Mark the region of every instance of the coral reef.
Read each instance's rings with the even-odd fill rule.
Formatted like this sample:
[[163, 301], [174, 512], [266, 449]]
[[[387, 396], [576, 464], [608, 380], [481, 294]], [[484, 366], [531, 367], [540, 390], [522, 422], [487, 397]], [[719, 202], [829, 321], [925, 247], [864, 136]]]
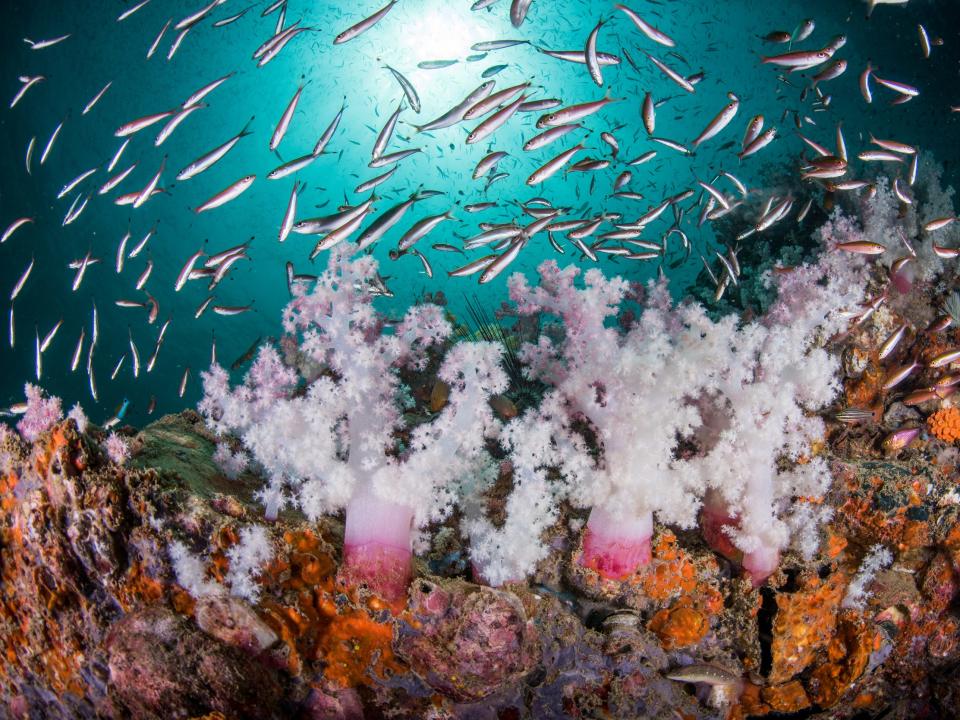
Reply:
[[[512, 280], [519, 335], [510, 341], [532, 384], [509, 387], [504, 345], [490, 339], [451, 341], [451, 324], [441, 309], [419, 307], [390, 330], [370, 306], [367, 258], [332, 265], [312, 293], [297, 291], [280, 346], [263, 348], [242, 385], [231, 387], [225, 369], [211, 369], [201, 411], [166, 417], [144, 428], [98, 427], [75, 409], [63, 420], [60, 402], [29, 385], [18, 433], [0, 425], [0, 648], [0, 690], [7, 717], [149, 719], [572, 718], [951, 718], [960, 704], [960, 502], [955, 362], [960, 361], [960, 322], [949, 313], [956, 272], [940, 263], [913, 210], [898, 215], [891, 192], [880, 182], [856, 213], [835, 211], [819, 234], [826, 245], [901, 231], [916, 243], [916, 269], [906, 278], [897, 252], [852, 260], [836, 249], [777, 277], [778, 292], [757, 318], [715, 318], [695, 304], [672, 305], [662, 285], [647, 287], [642, 311], [627, 320], [621, 303], [641, 300], [638, 290], [591, 272], [581, 288], [572, 272], [545, 265], [540, 286]], [[360, 397], [374, 401], [377, 427], [356, 408]], [[546, 313], [562, 316], [565, 324], [527, 321]], [[355, 363], [336, 353], [349, 345]]]
[[[577, 561], [579, 532], [563, 533], [528, 584], [491, 588], [465, 581], [441, 556], [467, 552], [459, 540], [436, 547], [417, 563], [407, 600], [394, 606], [338, 575], [343, 522], [328, 518], [315, 523], [289, 511], [264, 528], [252, 486], [228, 481], [212, 460], [217, 443], [196, 414], [167, 417], [133, 437], [129, 464], [119, 467], [69, 420], [59, 422], [28, 445], [12, 434], [3, 439], [3, 601], [0, 633], [7, 658], [0, 678], [9, 717], [92, 718], [224, 717], [362, 718], [371, 717], [521, 718], [740, 717], [807, 711], [809, 717], [854, 717], [858, 711], [893, 710], [887, 717], [945, 717], [960, 692], [955, 671], [960, 655], [956, 602], [960, 554], [960, 515], [954, 470], [909, 459], [829, 457], [838, 481], [826, 500], [838, 510], [816, 555], [810, 563], [790, 550], [769, 582], [757, 590], [694, 532], [655, 531], [650, 563], [624, 581], [609, 580]], [[257, 592], [236, 592], [237, 562], [246, 527], [260, 527], [272, 551], [249, 581]], [[167, 547], [173, 540], [185, 544], [213, 591], [196, 597], [183, 586]], [[846, 603], [845, 596], [875, 544], [889, 548], [894, 560], [864, 577], [862, 603]], [[144, 467], [182, 446], [175, 469]]]

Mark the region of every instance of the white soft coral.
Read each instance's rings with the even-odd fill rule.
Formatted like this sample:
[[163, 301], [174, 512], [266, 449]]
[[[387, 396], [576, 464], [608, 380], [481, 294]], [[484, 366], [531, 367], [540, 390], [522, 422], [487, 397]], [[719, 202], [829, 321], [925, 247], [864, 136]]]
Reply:
[[235, 432], [268, 476], [269, 484], [259, 493], [271, 518], [293, 500], [311, 520], [346, 508], [345, 566], [366, 566], [360, 576], [393, 573], [380, 590], [391, 596], [406, 590], [400, 566], [409, 568], [412, 531], [449, 514], [461, 476], [481, 464], [485, 440], [499, 430], [486, 400], [507, 388], [508, 378], [499, 365], [503, 347], [490, 343], [459, 343], [448, 352], [439, 374], [451, 387], [448, 405], [435, 418], [412, 429], [407, 447], [400, 447], [397, 436], [404, 423], [400, 407], [405, 392], [397, 372], [402, 366], [423, 369], [429, 360], [428, 349], [446, 340], [453, 329], [439, 306], [422, 305], [411, 308], [391, 335], [385, 332], [383, 319], [373, 308], [371, 286], [378, 264], [368, 257], [351, 258], [335, 252], [310, 293], [300, 286], [284, 312], [286, 363], [270, 345], [262, 348], [243, 385], [231, 389], [226, 371], [216, 365], [203, 375], [205, 396], [199, 408], [216, 432]]

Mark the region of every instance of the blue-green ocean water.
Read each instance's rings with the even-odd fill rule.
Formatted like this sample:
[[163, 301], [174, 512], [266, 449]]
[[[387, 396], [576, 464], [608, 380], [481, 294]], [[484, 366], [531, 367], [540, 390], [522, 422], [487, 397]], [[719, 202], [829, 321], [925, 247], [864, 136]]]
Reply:
[[[471, 13], [469, 0], [400, 0], [379, 24], [352, 42], [333, 46], [335, 35], [382, 7], [380, 0], [343, 2], [288, 0], [285, 21], [309, 27], [264, 68], [257, 68], [252, 52], [275, 33], [279, 13], [261, 17], [269, 2], [258, 1], [238, 22], [216, 29], [214, 22], [242, 11], [248, 3], [228, 0], [190, 31], [172, 60], [166, 57], [177, 33], [169, 29], [151, 60], [145, 54], [162, 27], [200, 9], [203, 0], [154, 0], [122, 23], [115, 20], [130, 4], [110, 0], [5, 2], [1, 26], [0, 229], [22, 216], [36, 218], [0, 248], [0, 369], [0, 404], [20, 401], [24, 381], [35, 381], [34, 333], [44, 336], [62, 317], [63, 325], [43, 357], [42, 385], [70, 405], [79, 400], [93, 420], [101, 422], [129, 397], [128, 422], [143, 423], [151, 395], [162, 413], [195, 404], [201, 393], [197, 374], [209, 364], [214, 334], [219, 361], [227, 366], [258, 338], [278, 335], [281, 306], [289, 299], [284, 266], [290, 260], [300, 274], [320, 271], [327, 259], [307, 260], [316, 238], [293, 234], [281, 245], [277, 235], [295, 178], [303, 184], [297, 219], [332, 213], [340, 204], [361, 202], [352, 188], [389, 168], [367, 168], [376, 134], [404, 96], [384, 63], [404, 73], [421, 96], [422, 113], [404, 110], [388, 151], [420, 147], [378, 191], [380, 213], [422, 186], [446, 193], [419, 203], [373, 248], [395, 297], [377, 303], [394, 316], [425, 292], [444, 291], [454, 314], [465, 315], [464, 298], [474, 295], [491, 311], [506, 299], [506, 277], [515, 270], [529, 273], [548, 256], [640, 280], [655, 277], [659, 263], [585, 258], [563, 239], [566, 255], [558, 257], [543, 233], [528, 244], [507, 272], [483, 287], [473, 278], [448, 278], [446, 272], [490, 251], [484, 247], [465, 256], [430, 249], [477, 234], [479, 223], [523, 219], [517, 203], [540, 195], [584, 218], [615, 211], [632, 220], [665, 198], [728, 169], [751, 187], [761, 187], [769, 175], [795, 171], [803, 146], [784, 111], [797, 109], [816, 120], [805, 132], [832, 148], [835, 123], [842, 121], [849, 145], [865, 146], [869, 133], [918, 145], [944, 163], [950, 181], [957, 157], [958, 118], [948, 107], [958, 103], [959, 13], [953, 1], [912, 0], [907, 6], [879, 6], [869, 21], [856, 0], [789, 2], [636, 0], [628, 5], [676, 40], [675, 54], [645, 38], [609, 0], [534, 0], [522, 28], [511, 27], [508, 0]], [[599, 99], [608, 90], [618, 101], [583, 122], [590, 134], [574, 133], [536, 153], [523, 152], [539, 113], [516, 115], [487, 141], [467, 146], [464, 139], [478, 120], [419, 135], [411, 126], [440, 116], [480, 84], [483, 71], [503, 63], [496, 89], [531, 80], [535, 97], [557, 97], [567, 104]], [[849, 60], [848, 72], [822, 87], [833, 99], [827, 111], [814, 113], [798, 94], [813, 72], [795, 73], [787, 86], [758, 56], [787, 50], [757, 37], [774, 30], [792, 31], [809, 16], [818, 26], [802, 49], [819, 48], [841, 32], [849, 39], [837, 56]], [[135, 135], [114, 173], [136, 160], [139, 166], [115, 192], [100, 197], [95, 191], [108, 177], [106, 166], [121, 142], [113, 132], [126, 121], [178, 106], [198, 88], [232, 71], [237, 74], [204, 100], [210, 106], [191, 115], [160, 149], [152, 143], [162, 123]], [[239, 261], [215, 293], [218, 305], [254, 305], [251, 311], [231, 318], [207, 313], [194, 320], [195, 309], [208, 295], [205, 281], [194, 281], [175, 294], [173, 284], [186, 258], [202, 246], [210, 254], [250, 239], [249, 260]], [[657, 135], [688, 144], [726, 103], [729, 90], [742, 102], [735, 123], [689, 158], [651, 142], [639, 121], [644, 92], [668, 101], [657, 111]], [[583, 138], [586, 156], [611, 158], [600, 132], [614, 133], [620, 154], [603, 172], [559, 174], [538, 188], [523, 183], [534, 169]], [[595, 86], [585, 66], [548, 58], [533, 47], [580, 51], [600, 18], [599, 50], [633, 57], [639, 69], [626, 62], [603, 70], [605, 89]], [[416, 245], [434, 267], [430, 280], [413, 254], [391, 261], [387, 253], [415, 220], [450, 210], [457, 216]], [[879, 100], [865, 105], [857, 89], [858, 75], [869, 60], [886, 76], [920, 87], [918, 99], [890, 108], [892, 93], [873, 88]], [[282, 162], [308, 153], [345, 100], [347, 110], [326, 154], [295, 176], [272, 182], [265, 174]], [[173, 179], [178, 170], [238, 132], [253, 115], [252, 133], [213, 169], [183, 183]], [[100, 401], [91, 398], [83, 358], [73, 374], [69, 363], [82, 326], [89, 342], [93, 302], [100, 312], [100, 336], [94, 359]], [[741, 164], [735, 158], [748, 118], [761, 113], [781, 130], [778, 141]], [[634, 168], [629, 190], [645, 194], [644, 202], [610, 199], [611, 186], [627, 160], [657, 149], [655, 160]], [[158, 322], [149, 326], [144, 310], [116, 307], [116, 299], [144, 300], [133, 286], [149, 260], [155, 266], [145, 288], [160, 304]], [[245, 174], [258, 175], [248, 192], [223, 207], [198, 215], [191, 209]], [[167, 156], [161, 194], [137, 209], [114, 205], [112, 197], [143, 188]], [[687, 75], [703, 70], [705, 77], [691, 96], [669, 81], [642, 55], [645, 49]], [[270, 135], [302, 78], [309, 82], [277, 155], [268, 150]], [[476, 162], [493, 149], [511, 154], [498, 168], [510, 175], [485, 191], [486, 181], [470, 179]], [[172, 320], [154, 371], [133, 378], [128, 331], [146, 364], [161, 325]], [[685, 264], [663, 263], [678, 298], [692, 285], [702, 267], [695, 251]], [[128, 250], [156, 224], [156, 236], [118, 275], [114, 267], [117, 245], [130, 228]], [[11, 348], [6, 328], [9, 292], [32, 258], [36, 267], [14, 305], [15, 346]], [[708, 255], [722, 246], [707, 225], [697, 230], [694, 212], [684, 225], [696, 250]], [[530, 41], [468, 62], [473, 43], [502, 39]], [[98, 258], [75, 293], [68, 264], [89, 252]], [[14, 109], [7, 109], [22, 75], [46, 76]], [[61, 225], [74, 196], [94, 193], [81, 217], [67, 228]], [[919, 50], [917, 24], [944, 41], [926, 61]], [[57, 201], [61, 186], [94, 166], [100, 170], [76, 191]], [[68, 41], [34, 52], [21, 38], [49, 39], [67, 33]], [[59, 122], [65, 123], [45, 165], [38, 158]], [[88, 115], [80, 111], [108, 80], [114, 84]], [[497, 209], [468, 215], [464, 204], [495, 200]], [[418, 70], [420, 61], [458, 59], [445, 69]], [[672, 220], [668, 215], [644, 236], [656, 241]], [[25, 151], [36, 136], [31, 175], [25, 171]], [[192, 373], [183, 399], [177, 393], [186, 366]], [[128, 357], [114, 381], [110, 372], [125, 353]]]

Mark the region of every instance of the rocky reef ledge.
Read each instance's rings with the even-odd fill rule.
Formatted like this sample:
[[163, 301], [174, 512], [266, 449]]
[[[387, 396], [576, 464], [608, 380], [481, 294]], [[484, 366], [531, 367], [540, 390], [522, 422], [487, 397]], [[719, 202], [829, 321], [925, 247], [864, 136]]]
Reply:
[[228, 480], [212, 459], [216, 441], [194, 412], [163, 418], [141, 431], [123, 428], [132, 456], [123, 467], [109, 461], [96, 441], [97, 428], [80, 435], [73, 420], [60, 422], [29, 445], [10, 432], [0, 445], [2, 602], [0, 617], [2, 703], [9, 718], [300, 718], [313, 720], [375, 718], [828, 718], [952, 718], [960, 704], [960, 640], [957, 585], [960, 574], [960, 517], [955, 466], [936, 463], [929, 448], [894, 457], [869, 457], [844, 427], [834, 426], [828, 455], [836, 481], [826, 500], [836, 510], [818, 554], [809, 563], [787, 552], [775, 574], [757, 590], [697, 533], [656, 528], [650, 565], [622, 582], [607, 581], [575, 560], [581, 551], [583, 514], [568, 510], [551, 532], [553, 550], [529, 584], [492, 588], [475, 583], [455, 523], [435, 529], [430, 552], [418, 557], [406, 599], [392, 605], [338, 575], [344, 526], [335, 517], [318, 524], [284, 512], [266, 529], [274, 553], [257, 577], [256, 604], [224, 591], [196, 598], [179, 585], [169, 557], [172, 543], [184, 543], [212, 583], [226, 577], [241, 526], [263, 519], [254, 476]]

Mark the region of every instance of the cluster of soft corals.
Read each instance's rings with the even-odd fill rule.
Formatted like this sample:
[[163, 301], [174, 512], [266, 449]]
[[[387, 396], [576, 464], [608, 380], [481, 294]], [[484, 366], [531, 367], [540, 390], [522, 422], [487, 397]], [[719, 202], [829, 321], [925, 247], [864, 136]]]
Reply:
[[[446, 517], [452, 508], [457, 484], [476, 467], [490, 463], [483, 444], [499, 430], [486, 400], [507, 388], [508, 378], [499, 364], [503, 348], [494, 343], [459, 343], [446, 354], [437, 376], [450, 386], [448, 405], [435, 418], [412, 429], [404, 427], [399, 399], [405, 394], [398, 371], [404, 367], [423, 370], [430, 358], [430, 348], [444, 343], [453, 329], [439, 306], [426, 304], [411, 308], [391, 333], [386, 332], [382, 318], [373, 308], [370, 282], [376, 275], [376, 261], [368, 257], [351, 259], [335, 252], [310, 293], [299, 287], [284, 314], [284, 331], [298, 340], [297, 356], [284, 360], [273, 346], [262, 347], [242, 386], [231, 389], [226, 371], [217, 365], [202, 375], [205, 395], [200, 408], [213, 430], [237, 434], [268, 476], [268, 486], [260, 493], [270, 518], [292, 501], [311, 519], [346, 508], [345, 566], [376, 582], [387, 595], [406, 590], [400, 577], [410, 570], [411, 530]], [[399, 430], [411, 430], [404, 446], [397, 441]]]
[[[699, 304], [672, 305], [665, 284], [651, 284], [640, 318], [625, 328], [615, 321], [630, 290], [626, 282], [590, 269], [579, 287], [579, 269], [544, 262], [537, 287], [518, 274], [508, 284], [518, 312], [560, 318], [519, 352], [528, 376], [548, 386], [540, 403], [501, 429], [487, 401], [508, 388], [498, 344], [460, 341], [447, 348], [437, 376], [450, 387], [448, 404], [430, 420], [410, 427], [403, 424], [401, 366], [424, 369], [452, 332], [439, 306], [415, 306], [390, 333], [373, 307], [369, 284], [376, 272], [375, 260], [334, 255], [311, 292], [299, 289], [284, 314], [286, 358], [271, 346], [263, 347], [242, 385], [231, 389], [226, 371], [216, 366], [203, 375], [205, 395], [200, 408], [213, 430], [237, 434], [269, 478], [261, 495], [270, 517], [292, 501], [311, 519], [346, 508], [344, 559], [347, 575], [371, 582], [388, 595], [401, 596], [409, 572], [412, 532], [444, 518], [459, 501], [474, 567], [492, 584], [523, 579], [547, 553], [543, 532], [558, 519], [561, 499], [590, 510], [580, 562], [608, 577], [622, 577], [649, 560], [654, 518], [688, 528], [701, 519], [707, 539], [739, 555], [755, 583], [770, 575], [791, 539], [808, 555], [816, 548], [822, 513], [795, 498], [821, 496], [829, 486], [830, 472], [810, 448], [824, 428], [814, 411], [828, 403], [836, 392], [836, 360], [822, 346], [845, 327], [863, 299], [865, 266], [862, 260], [828, 252], [819, 262], [776, 277], [780, 295], [765, 317], [743, 325], [735, 315], [713, 321]], [[506, 502], [504, 522], [496, 525], [484, 516], [484, 497], [497, 473], [485, 441], [497, 437], [512, 469], [513, 490]], [[221, 444], [218, 462], [230, 463], [235, 455]], [[838, 220], [827, 232], [855, 232]]]
[[476, 514], [467, 521], [474, 559], [491, 582], [522, 578], [546, 552], [538, 536], [554, 517], [561, 497], [590, 510], [581, 562], [609, 577], [624, 577], [649, 559], [654, 516], [664, 522], [691, 527], [704, 500], [704, 522], [743, 555], [744, 567], [757, 583], [775, 570], [780, 552], [794, 537], [808, 554], [816, 548], [816, 530], [823, 517], [808, 506], [791, 502], [799, 496], [822, 496], [831, 480], [825, 463], [811, 456], [811, 442], [822, 434], [822, 423], [812, 412], [830, 402], [836, 390], [836, 359], [818, 344], [841, 329], [862, 298], [865, 281], [862, 263], [828, 253], [817, 265], [800, 267], [782, 278], [779, 299], [765, 318], [740, 326], [734, 315], [713, 322], [699, 304], [672, 306], [663, 285], [652, 285], [649, 300], [637, 323], [624, 332], [611, 323], [628, 288], [620, 278], [606, 279], [597, 269], [586, 272], [584, 289], [575, 286], [576, 268], [561, 269], [551, 260], [540, 265], [540, 287], [531, 287], [523, 275], [512, 276], [509, 289], [520, 313], [545, 313], [562, 319], [559, 342], [546, 334], [520, 351], [531, 377], [552, 385], [541, 405], [509, 424], [502, 436], [511, 450], [516, 490], [508, 501], [506, 522], [498, 528]]

